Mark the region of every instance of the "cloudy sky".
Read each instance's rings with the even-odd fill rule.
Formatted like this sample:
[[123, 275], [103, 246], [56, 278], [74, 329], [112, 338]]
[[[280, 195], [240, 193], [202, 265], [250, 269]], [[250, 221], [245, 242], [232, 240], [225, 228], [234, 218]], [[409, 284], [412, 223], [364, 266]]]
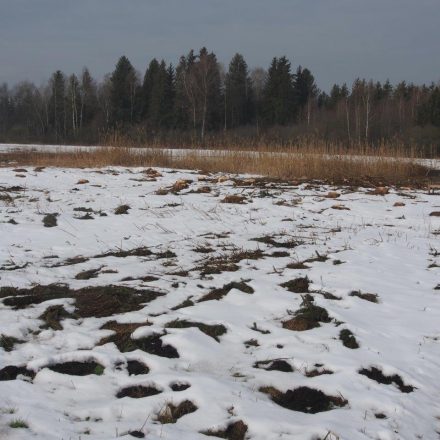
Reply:
[[67, 73], [80, 72], [86, 65], [97, 78], [111, 71], [118, 57], [125, 53], [139, 71], [143, 71], [152, 57], [162, 57], [173, 63], [191, 48], [197, 49], [204, 45], [216, 53], [220, 61], [227, 64], [234, 53], [239, 52], [244, 55], [250, 67], [267, 66], [273, 56], [287, 55], [295, 67], [299, 64], [310, 68], [321, 88], [327, 89], [335, 82], [351, 83], [356, 76], [396, 82], [404, 79], [418, 83], [440, 81], [440, 0], [0, 0], [0, 82], [15, 83], [22, 80], [43, 81], [55, 70], [60, 69]]

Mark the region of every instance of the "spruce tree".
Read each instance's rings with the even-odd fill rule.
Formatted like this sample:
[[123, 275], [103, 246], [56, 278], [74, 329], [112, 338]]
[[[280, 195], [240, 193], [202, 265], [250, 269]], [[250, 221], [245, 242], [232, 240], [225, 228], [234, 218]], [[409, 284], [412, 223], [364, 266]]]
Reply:
[[266, 124], [271, 125], [275, 124], [284, 125], [293, 122], [296, 113], [296, 109], [294, 105], [294, 97], [293, 78], [291, 72], [291, 65], [285, 56], [278, 58], [273, 58], [269, 71], [264, 91], [264, 117]]
[[59, 142], [65, 138], [66, 132], [66, 83], [64, 74], [58, 70], [52, 76], [50, 83], [51, 94], [49, 104], [49, 119], [52, 127], [56, 142]]
[[112, 121], [114, 125], [124, 125], [135, 122], [137, 115], [137, 104], [138, 82], [136, 72], [127, 57], [122, 56], [119, 60], [114, 71], [111, 76], [111, 97]]
[[230, 62], [229, 69], [225, 79], [225, 112], [226, 122], [225, 127], [232, 128], [250, 123], [253, 118], [253, 107], [252, 86], [248, 71], [248, 67], [242, 55], [236, 54]]

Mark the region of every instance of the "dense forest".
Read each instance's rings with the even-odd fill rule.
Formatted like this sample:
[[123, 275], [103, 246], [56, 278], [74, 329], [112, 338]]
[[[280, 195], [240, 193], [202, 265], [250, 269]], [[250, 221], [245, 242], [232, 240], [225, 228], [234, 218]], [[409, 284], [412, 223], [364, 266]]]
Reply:
[[202, 48], [197, 54], [192, 50], [180, 59], [176, 66], [154, 59], [148, 65], [145, 74], [141, 75], [124, 55], [119, 59], [113, 72], [98, 82], [85, 67], [80, 76], [56, 71], [42, 87], [25, 81], [9, 88], [7, 84], [0, 85], [0, 142], [34, 142], [83, 144], [108, 143], [121, 136], [137, 145], [161, 144], [176, 145], [208, 145], [216, 139], [240, 140], [243, 145], [257, 139], [267, 139], [280, 144], [296, 142], [306, 138], [346, 145], [375, 145], [386, 142], [400, 142], [406, 145], [440, 146], [440, 84], [416, 85], [403, 82], [395, 85], [357, 78], [351, 85], [337, 83], [327, 92], [318, 89], [313, 75], [309, 69], [301, 67], [294, 68], [286, 57], [274, 58], [267, 70], [262, 68], [249, 69], [243, 55], [235, 54], [227, 68], [220, 64], [214, 53]]

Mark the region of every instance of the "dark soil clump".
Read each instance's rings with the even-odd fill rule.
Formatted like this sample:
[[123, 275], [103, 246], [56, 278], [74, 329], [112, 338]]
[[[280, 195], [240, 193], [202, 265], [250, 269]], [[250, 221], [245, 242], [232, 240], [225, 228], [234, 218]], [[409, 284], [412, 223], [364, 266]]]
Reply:
[[189, 328], [193, 327], [197, 328], [202, 332], [216, 340], [218, 342], [220, 342], [219, 337], [227, 332], [226, 326], [220, 324], [214, 325], [210, 325], [198, 322], [192, 322], [184, 320], [176, 320], [166, 324], [164, 328]]
[[254, 368], [259, 368], [268, 371], [293, 372], [294, 370], [290, 364], [284, 360], [278, 359], [274, 359], [276, 360], [263, 361], [259, 361], [254, 364]]
[[53, 227], [57, 226], [57, 215], [59, 214], [48, 214], [44, 216], [43, 221], [43, 225], [46, 227]]
[[150, 370], [149, 369], [145, 364], [135, 360], [131, 360], [127, 361], [127, 370], [129, 375], [141, 375], [148, 374]]
[[84, 362], [73, 361], [56, 364], [46, 366], [51, 370], [58, 373], [77, 376], [98, 375], [102, 375], [104, 368], [103, 366], [93, 361]]
[[3, 381], [16, 380], [18, 375], [28, 376], [26, 377], [34, 378], [36, 374], [32, 371], [23, 366], [22, 367], [12, 366], [7, 366], [1, 369], [0, 370], [0, 381]]
[[399, 389], [403, 393], [411, 393], [416, 388], [410, 385], [405, 385], [401, 377], [397, 374], [389, 376], [384, 375], [382, 371], [375, 367], [371, 367], [370, 369], [360, 369], [359, 374], [363, 375], [379, 383], [389, 385], [394, 383]]
[[220, 300], [229, 293], [232, 289], [236, 289], [248, 294], [254, 294], [254, 289], [243, 281], [240, 282], [232, 282], [225, 285], [221, 288], [214, 289], [209, 293], [202, 297], [198, 302], [202, 302], [212, 300]]
[[135, 398], [141, 398], [148, 397], [159, 394], [163, 392], [154, 387], [148, 386], [134, 385], [136, 386], [130, 386], [122, 389], [115, 395], [118, 399], [126, 397]]
[[290, 410], [313, 414], [331, 410], [337, 407], [342, 407], [348, 403], [344, 398], [332, 396], [327, 395], [321, 391], [307, 387], [300, 387], [283, 393], [271, 387], [263, 387], [260, 391], [270, 395], [273, 401], [279, 405]]
[[172, 383], [170, 386], [171, 389], [176, 392], [180, 392], [185, 390], [191, 387], [192, 386], [188, 383], [174, 382], [176, 383]]
[[339, 338], [342, 342], [344, 346], [350, 349], [355, 349], [359, 348], [359, 345], [355, 337], [352, 332], [348, 329], [344, 329], [340, 331]]
[[133, 340], [133, 342], [136, 348], [151, 354], [156, 355], [161, 357], [172, 358], [179, 358], [179, 353], [172, 345], [164, 344], [160, 337], [164, 335], [155, 334], [144, 338]]

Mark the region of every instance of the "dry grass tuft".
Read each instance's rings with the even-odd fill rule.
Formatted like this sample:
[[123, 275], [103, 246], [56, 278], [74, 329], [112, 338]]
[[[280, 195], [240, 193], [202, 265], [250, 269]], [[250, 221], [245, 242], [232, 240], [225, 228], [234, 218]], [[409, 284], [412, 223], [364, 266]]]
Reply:
[[257, 174], [285, 180], [303, 180], [316, 179], [336, 183], [356, 184], [384, 188], [388, 185], [427, 185], [430, 180], [429, 169], [417, 163], [417, 153], [397, 148], [354, 148], [349, 150], [341, 147], [316, 144], [303, 147], [293, 147], [282, 152], [264, 151], [242, 151], [231, 148], [227, 150], [187, 150], [174, 155], [171, 150], [151, 149], [135, 149], [127, 147], [110, 147], [96, 148], [90, 151], [80, 149], [69, 152], [57, 151], [54, 147], [54, 152], [21, 151], [0, 153], [0, 166], [24, 166], [29, 165], [41, 167], [49, 166], [83, 168], [93, 168], [107, 166], [129, 166], [150, 167], [157, 166], [186, 169], [199, 169], [205, 172], [248, 173]]

